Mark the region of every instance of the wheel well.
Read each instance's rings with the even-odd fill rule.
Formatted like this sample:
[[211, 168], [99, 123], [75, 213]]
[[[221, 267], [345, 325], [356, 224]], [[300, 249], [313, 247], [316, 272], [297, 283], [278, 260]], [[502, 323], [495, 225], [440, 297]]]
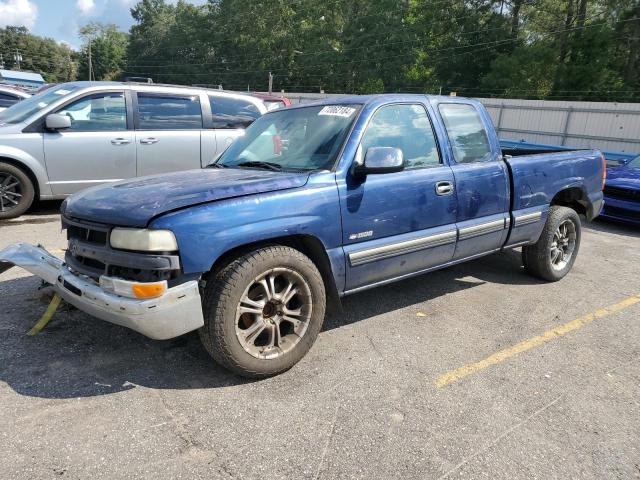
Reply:
[[291, 235], [293, 236], [278, 237], [251, 243], [236, 247], [226, 252], [217, 259], [207, 276], [213, 276], [237, 257], [247, 252], [252, 251], [265, 246], [276, 245], [287, 246], [298, 250], [307, 256], [317, 267], [324, 281], [327, 297], [327, 305], [329, 312], [336, 312], [341, 310], [341, 303], [340, 296], [333, 275], [330, 261], [327, 255], [325, 247], [320, 240], [315, 237], [308, 235]]
[[0, 157], [0, 162], [7, 163], [12, 165], [21, 170], [28, 176], [32, 183], [34, 188], [34, 201], [39, 200], [39, 185], [36, 177], [32, 170], [27, 166], [23, 163], [14, 159], [5, 157]]
[[574, 209], [578, 214], [587, 215], [588, 206], [588, 202], [585, 197], [584, 193], [580, 187], [571, 187], [558, 192], [553, 198], [550, 204], [552, 206], [565, 206]]

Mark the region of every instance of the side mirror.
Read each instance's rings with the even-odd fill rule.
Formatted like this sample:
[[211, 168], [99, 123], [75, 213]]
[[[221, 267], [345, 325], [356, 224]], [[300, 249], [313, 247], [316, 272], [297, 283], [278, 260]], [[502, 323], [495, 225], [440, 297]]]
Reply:
[[60, 114], [50, 114], [46, 116], [45, 123], [47, 129], [52, 130], [59, 130], [69, 128], [71, 127], [71, 119], [69, 116]]
[[354, 172], [359, 175], [392, 173], [402, 171], [405, 167], [404, 157], [401, 149], [393, 147], [369, 147], [366, 152], [362, 164], [356, 166]]

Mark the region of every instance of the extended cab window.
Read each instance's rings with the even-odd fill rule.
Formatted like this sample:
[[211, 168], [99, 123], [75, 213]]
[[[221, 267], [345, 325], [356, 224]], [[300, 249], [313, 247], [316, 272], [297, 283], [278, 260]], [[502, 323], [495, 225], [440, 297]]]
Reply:
[[254, 104], [249, 101], [221, 96], [211, 95], [209, 97], [212, 114], [213, 128], [218, 129], [228, 129], [245, 128], [262, 115], [259, 110]]
[[178, 130], [201, 129], [203, 124], [199, 95], [180, 95], [148, 94], [139, 92], [137, 95], [138, 103], [138, 128], [144, 130]]
[[71, 127], [64, 131], [118, 131], [127, 129], [125, 100], [123, 92], [110, 92], [89, 95], [67, 105], [56, 111], [56, 113], [68, 116], [71, 120]]
[[363, 154], [371, 147], [393, 147], [402, 149], [407, 169], [415, 169], [441, 164], [435, 137], [425, 108], [420, 105], [397, 104], [385, 106], [377, 110], [366, 129], [361, 143]]
[[440, 104], [439, 109], [444, 121], [453, 152], [456, 163], [468, 163], [489, 161], [492, 157], [491, 150], [485, 128], [477, 111], [472, 105], [464, 104]]

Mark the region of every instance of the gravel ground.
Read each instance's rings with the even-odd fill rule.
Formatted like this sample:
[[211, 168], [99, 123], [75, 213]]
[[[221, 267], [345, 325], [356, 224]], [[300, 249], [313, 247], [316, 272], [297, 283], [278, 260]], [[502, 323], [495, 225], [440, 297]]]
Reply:
[[[329, 317], [313, 349], [293, 370], [264, 381], [246, 381], [212, 364], [194, 333], [169, 341], [153, 341], [131, 331], [92, 318], [78, 311], [59, 311], [46, 329], [34, 338], [24, 334], [47, 307], [36, 291], [40, 281], [17, 268], [0, 275], [0, 451], [2, 479], [91, 478], [323, 479], [532, 478], [640, 479], [640, 304], [626, 304], [617, 311], [598, 315], [574, 330], [466, 375], [440, 389], [434, 382], [443, 374], [474, 363], [609, 305], [616, 305], [640, 294], [640, 230], [597, 221], [585, 227], [580, 255], [571, 274], [558, 284], [544, 284], [524, 274], [518, 252], [508, 252], [349, 297], [344, 302], [344, 314]], [[54, 203], [18, 220], [0, 223], [0, 248], [15, 241], [39, 242], [60, 256], [65, 245]]]

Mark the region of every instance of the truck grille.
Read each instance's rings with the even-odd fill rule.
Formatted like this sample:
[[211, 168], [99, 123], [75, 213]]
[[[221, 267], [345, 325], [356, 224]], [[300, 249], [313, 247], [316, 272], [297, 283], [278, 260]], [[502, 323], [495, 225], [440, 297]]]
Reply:
[[63, 229], [67, 230], [68, 247], [65, 257], [65, 262], [69, 268], [78, 273], [97, 280], [102, 275], [112, 276], [134, 281], [147, 282], [166, 280], [170, 281], [177, 278], [181, 271], [179, 257], [175, 255], [160, 255], [121, 251], [112, 249], [109, 244], [108, 239], [110, 227], [103, 225], [80, 222], [63, 217], [62, 222]]
[[94, 245], [98, 247], [106, 247], [108, 243], [108, 236], [109, 228], [105, 226], [86, 223], [80, 223], [74, 220], [73, 221], [63, 217], [62, 220], [62, 227], [67, 230], [68, 250], [65, 256], [66, 263], [74, 270], [84, 275], [97, 279], [102, 275], [107, 273], [107, 265], [99, 260], [86, 256], [80, 255], [78, 245]]
[[100, 245], [106, 245], [108, 238], [108, 230], [105, 228], [101, 230], [96, 229], [94, 226], [82, 226], [76, 223], [71, 224], [67, 221], [63, 220], [63, 228], [67, 228], [67, 239], [70, 240], [74, 239], [83, 241], [89, 243]]
[[625, 188], [605, 186], [604, 195], [614, 198], [622, 199], [627, 200], [631, 200], [640, 201], [640, 190], [634, 190]]

